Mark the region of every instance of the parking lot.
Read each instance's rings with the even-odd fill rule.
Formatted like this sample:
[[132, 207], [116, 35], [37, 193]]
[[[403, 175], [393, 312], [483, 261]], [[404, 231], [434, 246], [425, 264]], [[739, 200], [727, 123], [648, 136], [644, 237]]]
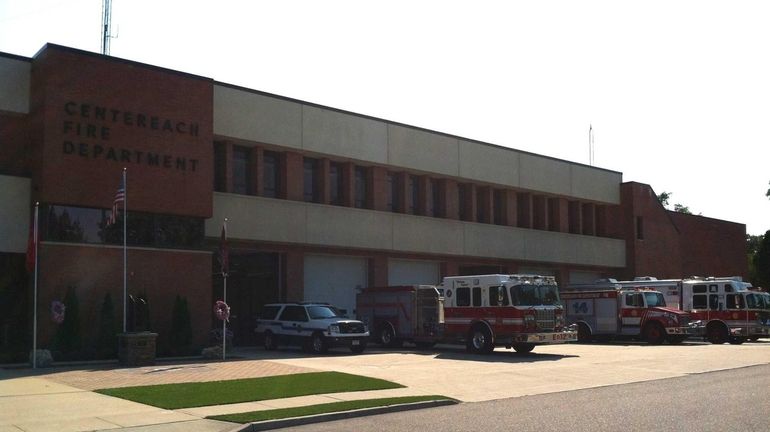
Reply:
[[458, 346], [442, 346], [426, 351], [410, 350], [384, 350], [374, 346], [361, 355], [351, 355], [344, 350], [335, 350], [324, 356], [306, 356], [298, 350], [285, 350], [267, 353], [258, 348], [253, 352], [255, 356], [288, 365], [319, 370], [333, 370], [380, 378], [398, 382], [422, 394], [440, 394], [468, 402], [481, 401], [669, 378], [720, 370], [770, 363], [770, 340], [761, 338], [758, 342], [739, 345], [715, 345], [699, 342], [687, 342], [682, 345], [664, 345], [652, 346], [641, 343], [576, 344], [539, 346], [529, 356], [498, 348], [489, 356], [468, 354]]

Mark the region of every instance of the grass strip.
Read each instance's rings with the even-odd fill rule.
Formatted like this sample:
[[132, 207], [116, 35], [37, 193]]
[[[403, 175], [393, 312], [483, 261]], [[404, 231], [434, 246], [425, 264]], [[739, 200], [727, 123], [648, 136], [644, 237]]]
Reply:
[[102, 389], [95, 391], [99, 393], [166, 409], [175, 409], [227, 404], [331, 393], [402, 388], [399, 384], [383, 380], [337, 372], [319, 372], [222, 381], [186, 383]]
[[426, 401], [443, 400], [453, 400], [444, 396], [431, 395], [433, 396], [414, 396], [346, 401], [290, 408], [268, 410], [224, 415], [212, 416], [206, 417], [210, 419], [239, 423], [246, 423], [306, 416], [354, 410], [367, 408], [380, 407]]

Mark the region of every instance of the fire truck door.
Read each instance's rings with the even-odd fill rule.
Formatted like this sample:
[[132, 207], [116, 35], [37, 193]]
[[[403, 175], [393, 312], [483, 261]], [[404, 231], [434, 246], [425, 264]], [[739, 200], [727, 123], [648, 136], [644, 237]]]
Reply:
[[628, 335], [632, 335], [639, 334], [642, 317], [642, 312], [645, 305], [643, 294], [638, 292], [636, 293], [624, 293], [622, 297], [622, 302], [620, 311], [621, 321], [621, 334]]

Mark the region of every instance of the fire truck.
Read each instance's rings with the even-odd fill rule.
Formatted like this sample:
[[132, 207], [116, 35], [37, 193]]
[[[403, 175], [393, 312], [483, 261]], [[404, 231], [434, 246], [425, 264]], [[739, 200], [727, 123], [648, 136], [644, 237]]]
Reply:
[[531, 352], [536, 345], [577, 341], [577, 331], [565, 325], [563, 308], [560, 303], [558, 289], [554, 277], [530, 275], [486, 275], [445, 277], [440, 285], [396, 286], [364, 289], [357, 296], [357, 311], [359, 318], [372, 328], [375, 341], [387, 346], [396, 346], [406, 341], [413, 342], [419, 347], [431, 346], [436, 343], [464, 343], [468, 351], [481, 354], [491, 353], [497, 345], [512, 348], [519, 353]]
[[690, 322], [690, 314], [668, 306], [663, 294], [650, 288], [626, 287], [611, 279], [607, 284], [600, 286], [595, 284], [583, 285], [571, 285], [568, 290], [562, 292], [562, 298], [565, 304], [567, 323], [578, 325], [578, 340], [584, 342], [599, 338], [632, 337], [640, 338], [651, 344], [660, 344], [666, 341], [673, 344], [681, 343], [688, 337], [699, 333], [698, 324]]
[[[770, 337], [770, 297], [764, 293], [752, 290], [751, 284], [742, 281], [740, 277], [694, 277], [683, 279], [673, 279], [659, 280], [653, 277], [640, 277], [630, 281], [615, 282], [626, 288], [645, 288], [654, 289], [662, 293], [667, 303], [689, 313], [692, 321], [701, 321], [704, 338], [715, 345], [727, 342], [734, 344], [741, 344], [747, 340], [755, 341], [759, 338]], [[606, 281], [598, 284], [606, 284]]]

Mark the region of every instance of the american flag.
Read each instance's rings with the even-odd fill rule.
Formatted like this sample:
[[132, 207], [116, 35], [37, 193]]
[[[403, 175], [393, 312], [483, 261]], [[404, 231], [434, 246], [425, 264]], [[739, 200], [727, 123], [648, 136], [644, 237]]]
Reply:
[[117, 220], [119, 203], [124, 202], [125, 200], [125, 187], [124, 180], [121, 178], [121, 182], [117, 190], [113, 203], [112, 209], [109, 217], [107, 221], [107, 226], [114, 224]]

